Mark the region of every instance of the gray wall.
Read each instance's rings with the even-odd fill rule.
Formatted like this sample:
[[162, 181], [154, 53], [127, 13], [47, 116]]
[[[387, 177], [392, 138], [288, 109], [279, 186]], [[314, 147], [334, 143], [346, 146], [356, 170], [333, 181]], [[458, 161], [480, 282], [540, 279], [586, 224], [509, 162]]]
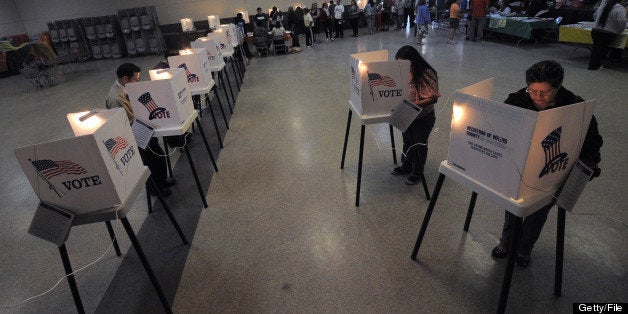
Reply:
[[266, 11], [276, 5], [281, 11], [286, 11], [288, 6], [302, 5], [311, 6], [312, 2], [317, 1], [263, 0], [223, 0], [219, 1], [209, 0], [200, 1], [190, 0], [113, 0], [109, 1], [95, 0], [0, 0], [0, 37], [20, 33], [37, 34], [47, 30], [48, 21], [117, 14], [118, 9], [146, 6], [155, 6], [161, 24], [168, 24], [179, 23], [181, 18], [189, 17], [196, 21], [207, 19], [207, 15], [217, 14], [221, 17], [234, 17], [237, 11], [245, 10], [254, 15], [256, 7], [261, 7]]

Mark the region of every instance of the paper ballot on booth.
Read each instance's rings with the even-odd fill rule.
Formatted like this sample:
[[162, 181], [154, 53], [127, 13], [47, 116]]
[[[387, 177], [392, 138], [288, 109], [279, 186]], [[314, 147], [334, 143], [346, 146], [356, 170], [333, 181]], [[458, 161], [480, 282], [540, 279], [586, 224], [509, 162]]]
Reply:
[[350, 72], [350, 103], [362, 118], [389, 116], [399, 103], [401, 103], [408, 96], [408, 83], [410, 67], [410, 61], [405, 60], [393, 61], [389, 61], [388, 50], [375, 51], [355, 54], [350, 55], [350, 60], [349, 64]]
[[41, 201], [71, 210], [76, 213], [81, 213], [113, 207], [119, 205], [133, 189], [142, 174], [144, 167], [125, 112], [121, 107], [109, 110], [103, 109], [83, 121], [78, 120], [86, 113], [69, 114], [68, 118], [76, 137], [38, 144], [16, 149], [15, 155], [31, 185]]
[[224, 66], [225, 63], [220, 50], [219, 44], [216, 40], [205, 37], [197, 39], [191, 43], [191, 48], [195, 49], [206, 48], [207, 57], [209, 62], [210, 69], [216, 70]]
[[[578, 158], [595, 105], [595, 101], [588, 101], [538, 112], [517, 107], [485, 98], [492, 89], [493, 80], [487, 80], [456, 92], [454, 100], [448, 156], [448, 164], [506, 197], [514, 199], [521, 199], [540, 193], [554, 193], [563, 181]], [[481, 94], [481, 97], [467, 93]]]
[[149, 71], [152, 81], [144, 81], [126, 84], [126, 90], [133, 109], [134, 115], [138, 118], [148, 122], [155, 126], [156, 130], [167, 128], [174, 128], [178, 127], [189, 118], [194, 110], [190, 92], [187, 82], [187, 77], [185, 71], [180, 68], [156, 70]]

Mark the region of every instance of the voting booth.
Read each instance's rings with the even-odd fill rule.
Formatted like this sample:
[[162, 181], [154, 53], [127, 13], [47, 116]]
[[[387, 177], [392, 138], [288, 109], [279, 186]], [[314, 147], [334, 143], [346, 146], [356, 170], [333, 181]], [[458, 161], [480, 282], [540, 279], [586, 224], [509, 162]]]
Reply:
[[[191, 91], [198, 90], [203, 90], [213, 85], [213, 79], [211, 74], [211, 70], [205, 49], [201, 48], [199, 49], [190, 49], [180, 50], [178, 56], [172, 56], [168, 57], [168, 63], [171, 68], [179, 68], [184, 70], [187, 80], [188, 85]], [[151, 75], [151, 81], [153, 78]]]
[[225, 63], [220, 50], [220, 45], [218, 41], [214, 39], [211, 39], [207, 37], [201, 37], [192, 42], [191, 43], [191, 48], [198, 49], [205, 48], [210, 68], [219, 68], [225, 65]]
[[77, 214], [100, 210], [119, 205], [131, 192], [142, 175], [144, 168], [125, 110], [121, 108], [104, 109], [88, 112], [68, 114], [68, 119], [76, 137], [33, 145], [16, 149], [14, 153], [25, 174], [39, 199], [43, 202], [65, 208]]
[[389, 116], [396, 107], [407, 97], [408, 91], [408, 83], [410, 67], [410, 61], [406, 60], [393, 61], [389, 61], [389, 55], [387, 50], [380, 50], [369, 52], [351, 54], [349, 63], [350, 71], [350, 104], [361, 118], [380, 117]]
[[227, 39], [227, 43], [232, 45], [234, 48], [238, 46], [237, 28], [235, 24], [221, 24], [219, 28], [224, 32]]
[[212, 32], [207, 34], [207, 38], [216, 40], [218, 44], [221, 54], [225, 57], [230, 57], [234, 52], [233, 46], [228, 38], [226, 29], [221, 28], [222, 24], [221, 27]]
[[220, 19], [218, 15], [211, 15], [207, 16], [208, 21], [208, 25], [210, 29], [215, 29], [219, 27], [220, 25]]
[[144, 81], [126, 84], [126, 90], [136, 118], [149, 122], [154, 125], [156, 129], [180, 127], [192, 113], [194, 109], [185, 71], [180, 68], [170, 68], [172, 69], [154, 70], [148, 71], [151, 77], [151, 81]]
[[557, 190], [577, 160], [595, 107], [595, 101], [587, 101], [572, 105], [539, 111], [533, 111], [491, 100], [493, 85], [493, 78], [456, 91], [454, 101], [447, 164], [507, 198], [521, 200], [539, 193], [552, 193]]

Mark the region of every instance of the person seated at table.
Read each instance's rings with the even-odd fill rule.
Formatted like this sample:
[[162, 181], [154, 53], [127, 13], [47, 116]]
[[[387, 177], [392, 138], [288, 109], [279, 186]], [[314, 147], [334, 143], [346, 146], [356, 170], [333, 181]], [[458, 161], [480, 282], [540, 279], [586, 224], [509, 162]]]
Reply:
[[516, 15], [516, 12], [514, 11], [512, 6], [508, 3], [507, 3], [502, 4], [502, 5], [497, 13], [498, 14], [505, 17], [514, 16]]
[[[135, 121], [135, 117], [131, 103], [126, 90], [126, 84], [130, 83], [139, 82], [141, 73], [141, 68], [134, 64], [130, 63], [123, 63], [116, 70], [117, 77], [109, 91], [105, 104], [107, 109], [120, 107], [124, 109], [131, 124]], [[165, 154], [156, 137], [152, 137], [146, 149], [139, 149], [142, 159], [145, 164], [151, 171], [151, 177], [158, 187], [163, 196], [168, 196], [171, 194], [169, 187], [176, 182], [173, 180], [167, 180], [167, 174]], [[151, 190], [151, 193], [155, 194], [155, 192]]]
[[286, 32], [285, 28], [282, 26], [280, 21], [276, 21], [273, 29], [271, 32], [273, 38], [281, 36], [283, 38], [284, 35], [285, 37]]
[[168, 60], [168, 57], [172, 56], [176, 56], [180, 54], [179, 53], [178, 50], [170, 49], [166, 49], [168, 50], [165, 50], [163, 55], [164, 59], [158, 63], [153, 67], [153, 70], [160, 69], [165, 69], [170, 68]]
[[[540, 111], [570, 105], [584, 101], [581, 97], [576, 95], [562, 86], [564, 70], [558, 62], [551, 60], [537, 62], [526, 71], [526, 82], [527, 86], [514, 93], [510, 94], [504, 103], [529, 110]], [[554, 205], [554, 199], [552, 202], [524, 219], [521, 228], [517, 246], [515, 249], [517, 254], [516, 259], [518, 265], [525, 268], [529, 265], [532, 248], [539, 237], [550, 210]], [[579, 155], [579, 159], [594, 170], [594, 177], [599, 176], [600, 172], [598, 165], [601, 160], [600, 149], [603, 143], [603, 139], [599, 133], [595, 116], [591, 120]], [[511, 232], [515, 222], [515, 216], [506, 210], [504, 224], [499, 244], [492, 251], [492, 256], [496, 258], [503, 258], [507, 256], [511, 237]]]
[[267, 47], [270, 47], [271, 43], [271, 41], [269, 38], [269, 32], [267, 28], [263, 27], [258, 27], [253, 31], [253, 35], [256, 43], [258, 43], [263, 39], [265, 38], [266, 39]]

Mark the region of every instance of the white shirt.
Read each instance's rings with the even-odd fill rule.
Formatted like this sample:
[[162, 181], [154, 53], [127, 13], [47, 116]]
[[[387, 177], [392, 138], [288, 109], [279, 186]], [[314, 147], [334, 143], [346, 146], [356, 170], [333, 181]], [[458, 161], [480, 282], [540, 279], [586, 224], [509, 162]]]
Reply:
[[342, 19], [342, 16], [344, 12], [344, 5], [340, 4], [335, 5], [334, 14], [335, 19]]

